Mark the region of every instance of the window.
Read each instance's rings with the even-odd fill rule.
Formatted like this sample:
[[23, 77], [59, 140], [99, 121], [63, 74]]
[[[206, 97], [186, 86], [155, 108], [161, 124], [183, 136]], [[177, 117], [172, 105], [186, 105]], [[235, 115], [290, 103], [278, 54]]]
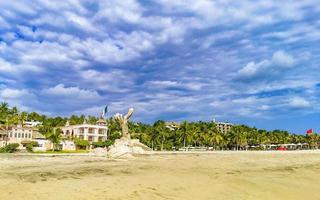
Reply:
[[17, 133], [14, 133], [14, 137], [17, 138]]
[[18, 133], [18, 138], [22, 137], [21, 136], [21, 133]]
[[24, 138], [24, 133], [22, 133], [21, 136], [21, 138]]

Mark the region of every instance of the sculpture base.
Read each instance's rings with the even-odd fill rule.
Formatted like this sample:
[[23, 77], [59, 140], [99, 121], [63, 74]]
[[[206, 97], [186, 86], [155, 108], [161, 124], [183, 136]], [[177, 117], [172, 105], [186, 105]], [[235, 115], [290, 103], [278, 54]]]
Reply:
[[144, 154], [148, 151], [151, 151], [151, 149], [145, 145], [141, 143], [140, 143], [138, 139], [134, 139], [120, 138], [122, 139], [117, 139], [113, 145], [110, 148], [107, 154], [109, 156], [107, 157], [116, 158], [130, 158], [134, 156], [132, 155], [139, 154]]

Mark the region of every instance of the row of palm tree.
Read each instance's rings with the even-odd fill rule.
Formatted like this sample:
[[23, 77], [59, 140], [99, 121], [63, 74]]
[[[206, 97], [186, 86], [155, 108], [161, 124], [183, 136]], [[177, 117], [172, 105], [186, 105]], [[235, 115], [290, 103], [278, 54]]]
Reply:
[[158, 120], [153, 125], [140, 123], [130, 123], [129, 127], [133, 138], [137, 138], [141, 141], [149, 146], [153, 149], [164, 150], [170, 150], [174, 148], [189, 147], [211, 147], [216, 150], [230, 149], [231, 150], [243, 150], [249, 147], [263, 147], [263, 145], [268, 145], [293, 144], [301, 144], [308, 143], [312, 148], [316, 148], [318, 143], [320, 142], [320, 138], [318, 134], [306, 135], [291, 134], [287, 131], [275, 130], [271, 131], [261, 130], [243, 125], [234, 125], [228, 133], [221, 133], [214, 122], [192, 122], [182, 121], [177, 128], [173, 129], [167, 126], [165, 122]]
[[[306, 136], [305, 135], [291, 134], [287, 131], [275, 130], [271, 131], [261, 130], [243, 125], [234, 125], [228, 133], [221, 133], [214, 122], [190, 122], [184, 121], [174, 127], [170, 127], [163, 120], [159, 120], [152, 124], [138, 123], [129, 122], [129, 130], [133, 138], [138, 138], [142, 142], [146, 144], [153, 149], [162, 150], [170, 150], [174, 148], [189, 147], [211, 147], [217, 150], [227, 149], [238, 150], [245, 149], [249, 146], [255, 146], [271, 144], [300, 143], [308, 143], [313, 148], [317, 148], [320, 138], [317, 134]], [[0, 124], [18, 124], [25, 120], [35, 120], [40, 121], [44, 124], [40, 128], [40, 132], [55, 144], [61, 139], [57, 128], [65, 125], [68, 120], [70, 124], [81, 124], [86, 119], [87, 123], [95, 124], [98, 118], [93, 116], [77, 116], [73, 115], [69, 117], [49, 117], [33, 112], [18, 112], [18, 108], [14, 107], [10, 108], [7, 103], [0, 103]], [[107, 120], [109, 130], [108, 137], [111, 141], [120, 137], [121, 130], [119, 125], [111, 118]]]

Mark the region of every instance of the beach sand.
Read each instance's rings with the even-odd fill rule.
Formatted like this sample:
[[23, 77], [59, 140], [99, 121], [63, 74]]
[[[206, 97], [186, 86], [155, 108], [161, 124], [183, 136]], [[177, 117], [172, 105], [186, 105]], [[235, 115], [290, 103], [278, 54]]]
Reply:
[[32, 200], [36, 199], [47, 200], [97, 200], [140, 199], [144, 200], [169, 199], [193, 200], [206, 199], [225, 200], [232, 199], [236, 200], [247, 199], [263, 200], [288, 199], [292, 200], [299, 199], [320, 199], [320, 151], [301, 151], [299, 152], [215, 152], [208, 154], [199, 153], [187, 154], [164, 154], [141, 156], [128, 160], [111, 160], [104, 157], [84, 156], [57, 156], [53, 157], [39, 156], [0, 155], [0, 200]]

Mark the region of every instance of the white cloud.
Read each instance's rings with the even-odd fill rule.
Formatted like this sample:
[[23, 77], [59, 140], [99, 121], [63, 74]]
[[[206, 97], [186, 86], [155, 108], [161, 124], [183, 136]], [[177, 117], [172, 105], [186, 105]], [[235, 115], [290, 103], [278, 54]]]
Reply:
[[289, 100], [289, 105], [294, 108], [302, 109], [303, 108], [307, 108], [311, 107], [311, 103], [307, 100], [301, 97], [294, 97]]
[[56, 97], [59, 98], [61, 97], [66, 98], [72, 98], [84, 100], [87, 99], [98, 99], [100, 98], [99, 94], [95, 91], [83, 89], [81, 89], [77, 87], [65, 87], [64, 84], [59, 84], [55, 86], [44, 90], [43, 89], [43, 94], [47, 95], [51, 95]]
[[7, 102], [12, 106], [17, 106], [19, 109], [28, 111], [32, 110], [33, 111], [38, 111], [31, 105], [35, 105], [39, 104], [39, 103], [35, 94], [30, 91], [26, 89], [19, 89], [11, 88], [5, 87], [7, 88], [2, 89], [2, 91], [0, 87], [0, 99], [3, 101]]
[[142, 53], [149, 50], [153, 48], [152, 36], [145, 32], [133, 32], [129, 34], [119, 33], [116, 39], [112, 39], [108, 37], [101, 41], [91, 38], [89, 38], [83, 41], [77, 40], [79, 41], [72, 41], [70, 44], [70, 48], [78, 52], [82, 52], [85, 54], [82, 56], [90, 56], [91, 59], [100, 62], [108, 64], [114, 64], [130, 60], [136, 58], [140, 57]]
[[190, 81], [181, 82], [166, 80], [157, 80], [153, 81], [150, 81], [145, 84], [150, 88], [158, 88], [165, 89], [174, 87], [176, 88], [194, 90], [198, 90], [202, 89], [203, 85], [204, 86], [206, 85], [204, 83], [200, 83], [192, 80]]
[[110, 72], [101, 72], [91, 69], [88, 70], [80, 71], [79, 75], [84, 85], [90, 86], [92, 88], [98, 89], [107, 92], [118, 92], [116, 93], [129, 92], [132, 86], [134, 88], [136, 76], [132, 73], [128, 71], [124, 71], [118, 70], [115, 69]]
[[271, 61], [272, 63], [273, 64], [279, 67], [289, 68], [293, 66], [295, 61], [293, 57], [285, 52], [283, 51], [278, 51], [274, 53]]
[[8, 73], [12, 73], [17, 71], [16, 70], [12, 64], [1, 58], [0, 59], [0, 72]]
[[3, 100], [11, 99], [15, 99], [22, 98], [31, 94], [26, 90], [22, 89], [23, 90], [15, 89], [7, 88], [0, 91], [0, 93], [1, 98], [5, 99]]
[[20, 75], [24, 73], [25, 72], [37, 72], [37, 73], [42, 71], [42, 69], [41, 69], [36, 66], [28, 64], [23, 64], [17, 63], [19, 64], [12, 63], [5, 60], [0, 57], [0, 72], [1, 72], [7, 75]]
[[3, 19], [4, 18], [0, 16], [0, 28], [6, 29], [4, 28], [8, 28], [11, 26], [5, 21], [7, 20]]
[[289, 69], [295, 66], [295, 59], [290, 55], [283, 51], [276, 51], [270, 60], [264, 60], [260, 62], [256, 63], [254, 62], [250, 62], [244, 67], [238, 71], [237, 75], [239, 79], [244, 80], [253, 80], [259, 78], [263, 79], [267, 79], [271, 76], [278, 75], [279, 73]]
[[105, 19], [107, 19], [112, 22], [118, 22], [118, 20], [130, 23], [135, 23], [139, 22], [140, 19], [142, 14], [143, 9], [136, 0], [124, 0], [120, 1], [114, 0], [110, 0], [108, 1], [100, 1], [99, 4], [100, 9], [98, 13], [96, 14], [95, 18], [100, 20]]

